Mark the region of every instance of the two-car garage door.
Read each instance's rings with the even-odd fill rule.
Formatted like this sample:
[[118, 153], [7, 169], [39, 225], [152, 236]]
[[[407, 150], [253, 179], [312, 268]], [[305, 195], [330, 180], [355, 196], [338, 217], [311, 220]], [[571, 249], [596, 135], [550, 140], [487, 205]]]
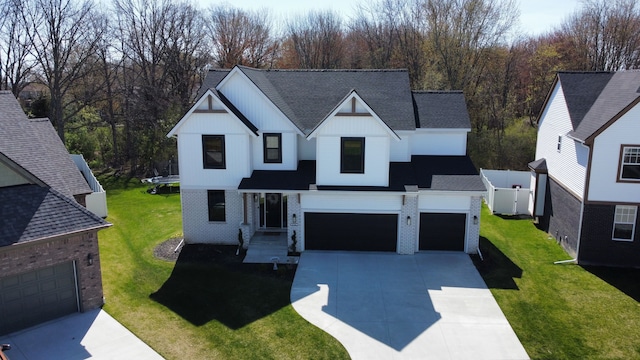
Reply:
[[305, 225], [305, 250], [348, 250], [371, 251], [396, 251], [398, 232], [398, 214], [373, 214], [351, 213], [328, 213], [306, 212], [304, 217]]
[[[307, 212], [304, 217], [305, 225], [305, 250], [348, 250], [371, 251], [396, 251], [398, 235], [398, 214], [327, 213]], [[465, 251], [467, 213], [436, 213], [426, 212], [420, 214], [419, 225], [419, 250]]]
[[5, 277], [0, 277], [0, 334], [4, 334], [21, 329], [68, 314], [78, 311], [76, 284], [73, 261], [38, 269], [16, 275]]

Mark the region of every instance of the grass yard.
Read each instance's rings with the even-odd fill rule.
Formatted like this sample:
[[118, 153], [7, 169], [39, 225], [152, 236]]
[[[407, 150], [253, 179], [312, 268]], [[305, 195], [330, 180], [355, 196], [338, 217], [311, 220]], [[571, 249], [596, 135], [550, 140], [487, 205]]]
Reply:
[[105, 310], [167, 359], [343, 359], [349, 356], [340, 343], [299, 316], [290, 305], [289, 298], [293, 270], [282, 270], [275, 274], [266, 267], [248, 267], [219, 260], [231, 256], [225, 249], [189, 247], [192, 257], [207, 258], [207, 261], [182, 261], [183, 253], [177, 264], [157, 259], [153, 255], [154, 248], [165, 240], [181, 236], [180, 198], [178, 193], [149, 195], [136, 179], [129, 182], [111, 177], [102, 177], [101, 182], [107, 188], [109, 215], [107, 220], [115, 225], [99, 233], [100, 251], [104, 291], [106, 300]]
[[480, 245], [485, 261], [475, 259], [478, 268], [501, 308], [532, 359], [640, 359], [640, 270], [593, 267], [583, 267], [576, 265], [554, 265], [553, 262], [570, 258], [556, 242], [545, 233], [536, 229], [531, 220], [508, 219], [491, 215], [486, 206], [483, 207]]

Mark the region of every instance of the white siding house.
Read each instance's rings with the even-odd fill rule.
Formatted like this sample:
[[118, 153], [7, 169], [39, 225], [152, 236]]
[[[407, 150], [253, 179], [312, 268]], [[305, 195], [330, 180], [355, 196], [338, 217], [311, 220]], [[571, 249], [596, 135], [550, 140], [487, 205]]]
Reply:
[[539, 219], [539, 226], [550, 233], [581, 264], [640, 267], [640, 218], [637, 213], [640, 202], [640, 95], [640, 73], [633, 71], [615, 72], [563, 72], [559, 73], [549, 94], [540, 117], [535, 161], [529, 164], [532, 171], [532, 197], [531, 214]]
[[470, 125], [462, 92], [411, 92], [407, 72], [402, 70], [259, 70], [238, 66], [231, 70], [213, 70], [209, 72], [195, 105], [167, 135], [177, 137], [180, 164], [184, 236], [188, 243], [237, 244], [239, 234], [249, 247], [254, 234], [283, 233], [289, 239], [296, 238], [298, 250], [355, 250], [392, 251], [409, 255], [421, 250], [450, 250], [477, 253], [479, 231], [480, 197], [486, 189], [466, 153], [466, 138]]

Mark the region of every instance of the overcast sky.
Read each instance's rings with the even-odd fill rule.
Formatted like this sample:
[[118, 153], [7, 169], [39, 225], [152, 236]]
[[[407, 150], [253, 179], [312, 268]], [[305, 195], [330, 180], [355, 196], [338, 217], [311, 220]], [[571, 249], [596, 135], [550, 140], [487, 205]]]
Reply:
[[[580, 0], [515, 0], [519, 4], [520, 14], [520, 28], [523, 33], [536, 35], [541, 34], [560, 24], [565, 17], [573, 13], [580, 5]], [[252, 10], [269, 9], [276, 18], [284, 18], [298, 14], [303, 14], [310, 10], [323, 10], [330, 9], [338, 12], [347, 18], [354, 13], [355, 5], [364, 0], [317, 0], [313, 1], [305, 0], [234, 0], [227, 2], [235, 7]], [[212, 4], [220, 4], [220, 0], [196, 0], [201, 6], [206, 7]]]

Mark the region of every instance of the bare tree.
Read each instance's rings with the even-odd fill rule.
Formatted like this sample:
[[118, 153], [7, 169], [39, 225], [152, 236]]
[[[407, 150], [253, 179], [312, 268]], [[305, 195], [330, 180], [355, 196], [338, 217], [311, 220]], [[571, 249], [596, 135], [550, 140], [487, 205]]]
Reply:
[[60, 137], [64, 142], [65, 136], [65, 125], [68, 119], [84, 108], [91, 98], [93, 94], [85, 92], [81, 98], [72, 98], [68, 96], [78, 80], [82, 79], [89, 74], [97, 60], [95, 55], [105, 30], [103, 17], [94, 9], [96, 5], [90, 0], [34, 0], [23, 3], [22, 12], [23, 19], [29, 28], [28, 38], [31, 48], [31, 52], [38, 66], [38, 75], [42, 83], [48, 87], [50, 98], [50, 119], [56, 127]]
[[34, 65], [33, 61], [29, 56], [32, 48], [31, 44], [28, 40], [26, 27], [22, 17], [22, 9], [23, 3], [17, 0], [7, 0], [0, 8], [0, 10], [4, 15], [0, 21], [0, 89], [5, 90], [11, 90], [16, 97], [27, 83], [31, 71]]
[[612, 71], [636, 68], [640, 67], [640, 6], [636, 0], [617, 0], [613, 1], [597, 0], [590, 0], [585, 3], [583, 8], [565, 21], [561, 26], [560, 34], [567, 38], [573, 52], [577, 54], [582, 63], [578, 64], [581, 69], [599, 71], [599, 70]]
[[310, 69], [318, 68], [331, 69], [340, 68], [345, 61], [344, 34], [340, 17], [334, 12], [327, 11], [323, 12], [310, 12], [306, 17], [302, 17], [288, 22], [286, 31], [287, 35], [286, 46], [284, 55], [289, 66]]
[[518, 14], [513, 0], [425, 0], [423, 4], [428, 23], [429, 34], [428, 44], [430, 53], [433, 57], [434, 64], [444, 76], [446, 81], [446, 87], [452, 89], [464, 89], [468, 97], [473, 95], [480, 75], [487, 64], [486, 50], [504, 44], [507, 33], [511, 29]]
[[230, 68], [236, 65], [244, 65], [259, 68], [272, 67], [279, 44], [272, 36], [273, 31], [269, 22], [269, 16], [268, 11], [250, 12], [227, 6], [217, 6], [209, 9], [209, 20], [208, 27], [213, 45], [213, 56], [216, 65], [222, 68]]

